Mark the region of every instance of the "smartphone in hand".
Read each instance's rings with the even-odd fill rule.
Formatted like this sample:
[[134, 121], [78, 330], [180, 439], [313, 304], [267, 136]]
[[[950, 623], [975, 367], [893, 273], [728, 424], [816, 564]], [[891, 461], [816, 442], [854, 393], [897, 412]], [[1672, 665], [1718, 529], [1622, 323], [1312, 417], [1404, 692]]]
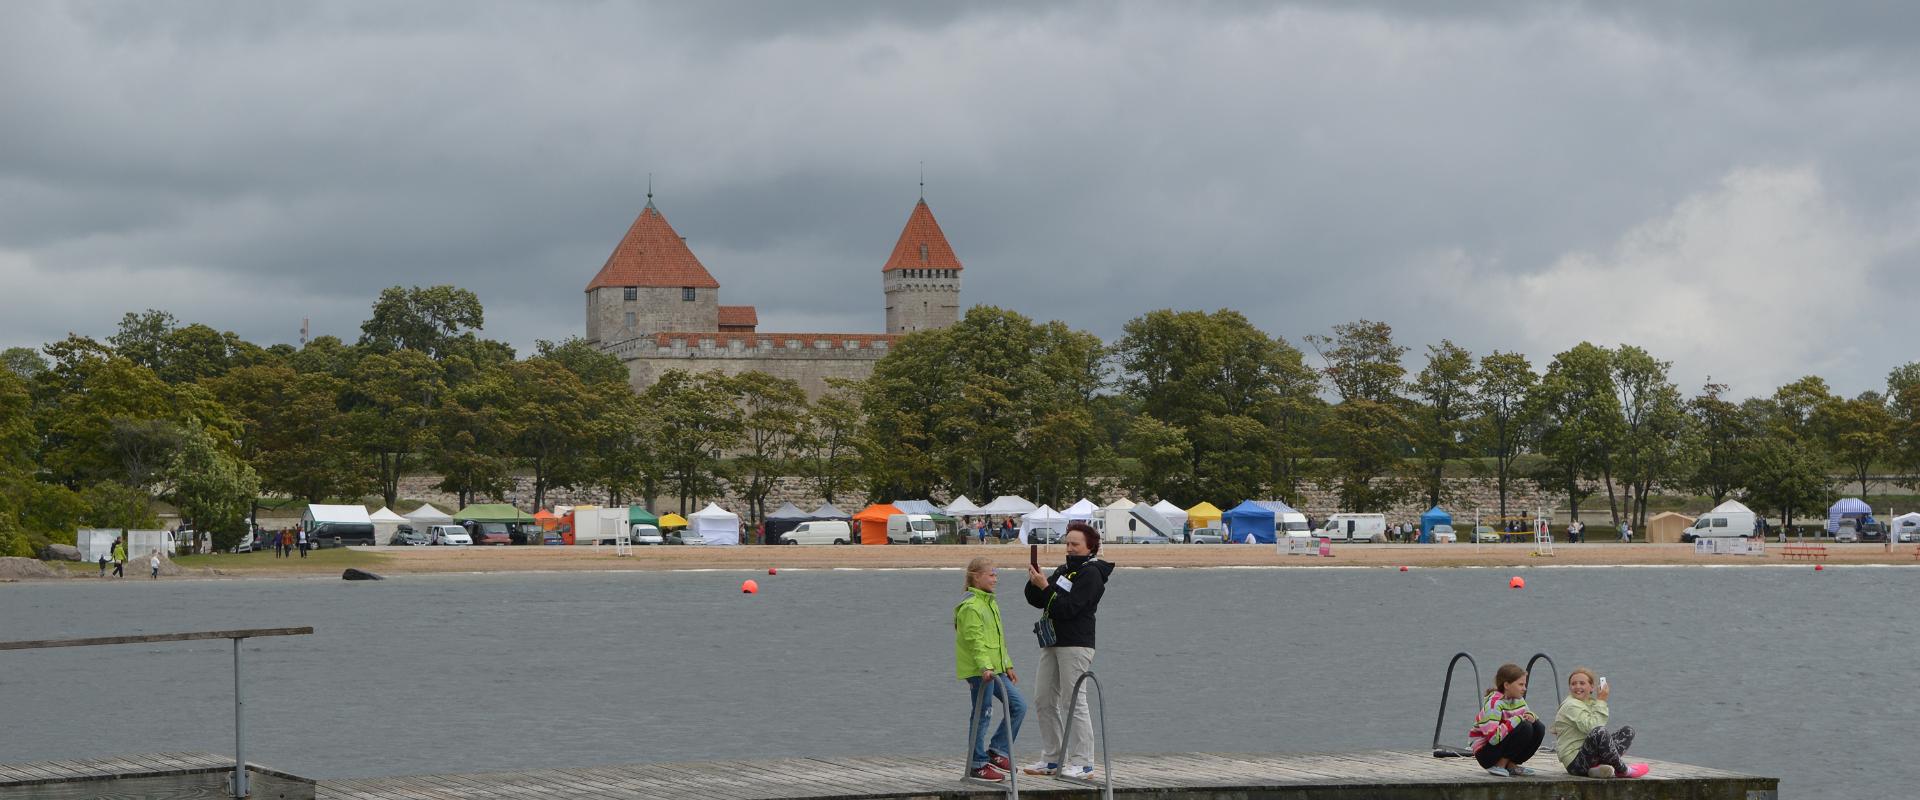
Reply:
[[1039, 545], [1030, 545], [1030, 564], [1035, 569], [1039, 569], [1038, 556]]

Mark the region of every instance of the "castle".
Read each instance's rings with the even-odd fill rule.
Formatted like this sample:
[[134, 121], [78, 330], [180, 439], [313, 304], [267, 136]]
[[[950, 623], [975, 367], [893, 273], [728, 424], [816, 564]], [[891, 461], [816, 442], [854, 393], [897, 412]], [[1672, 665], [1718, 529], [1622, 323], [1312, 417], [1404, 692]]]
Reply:
[[658, 210], [649, 191], [647, 204], [586, 289], [586, 341], [624, 360], [635, 392], [649, 388], [666, 370], [712, 371], [730, 375], [759, 371], [798, 382], [811, 399], [826, 392], [828, 378], [862, 379], [870, 375], [874, 364], [902, 334], [948, 326], [957, 321], [962, 266], [923, 198], [917, 203], [881, 271], [885, 308], [885, 333], [799, 333], [759, 331], [755, 306], [720, 304], [718, 283]]

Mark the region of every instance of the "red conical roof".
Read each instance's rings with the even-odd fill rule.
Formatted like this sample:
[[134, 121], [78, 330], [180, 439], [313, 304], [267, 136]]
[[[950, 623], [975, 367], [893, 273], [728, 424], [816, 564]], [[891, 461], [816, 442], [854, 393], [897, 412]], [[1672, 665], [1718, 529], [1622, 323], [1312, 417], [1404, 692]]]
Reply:
[[923, 198], [915, 206], [883, 271], [908, 268], [962, 269], [961, 264]]
[[718, 288], [719, 284], [705, 268], [650, 200], [601, 269], [586, 287], [586, 291], [609, 287], [679, 287]]

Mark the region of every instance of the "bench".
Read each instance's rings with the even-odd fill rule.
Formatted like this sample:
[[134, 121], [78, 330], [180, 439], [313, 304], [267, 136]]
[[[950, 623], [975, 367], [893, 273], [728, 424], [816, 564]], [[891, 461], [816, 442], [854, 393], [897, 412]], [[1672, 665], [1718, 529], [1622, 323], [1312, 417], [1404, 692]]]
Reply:
[[[1828, 556], [1826, 545], [1808, 544], [1787, 544], [1782, 549], [1783, 558], [1790, 559], [1825, 560]], [[1920, 557], [1920, 553], [1916, 553], [1916, 557]]]

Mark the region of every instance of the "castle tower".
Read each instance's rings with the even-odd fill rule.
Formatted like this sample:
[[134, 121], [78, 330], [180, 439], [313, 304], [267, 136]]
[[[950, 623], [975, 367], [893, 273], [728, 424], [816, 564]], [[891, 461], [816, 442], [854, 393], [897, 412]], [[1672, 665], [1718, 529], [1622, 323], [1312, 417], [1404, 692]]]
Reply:
[[949, 326], [958, 321], [962, 266], [925, 201], [921, 199], [914, 208], [883, 270], [883, 290], [885, 298], [885, 333], [900, 334]]
[[719, 282], [710, 274], [653, 204], [650, 191], [646, 206], [586, 288], [586, 340], [604, 346], [668, 331], [720, 331], [722, 311], [718, 303]]

